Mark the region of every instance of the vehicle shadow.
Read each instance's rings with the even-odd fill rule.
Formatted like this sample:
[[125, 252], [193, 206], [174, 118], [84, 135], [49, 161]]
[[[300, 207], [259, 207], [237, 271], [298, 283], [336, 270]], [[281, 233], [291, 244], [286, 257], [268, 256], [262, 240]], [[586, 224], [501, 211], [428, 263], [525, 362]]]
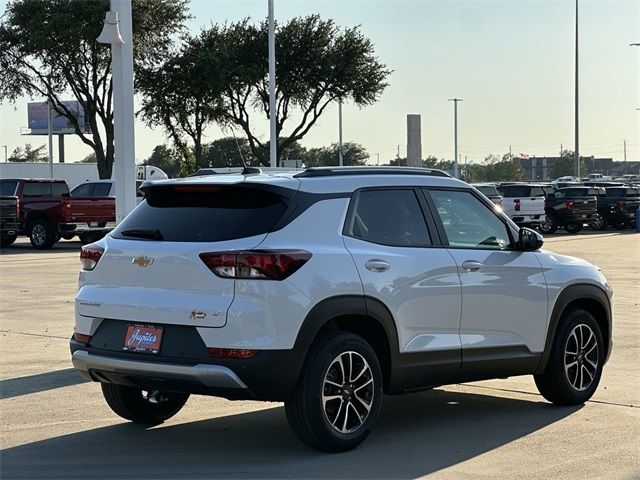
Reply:
[[82, 245], [80, 241], [76, 239], [69, 241], [64, 240], [55, 243], [51, 249], [43, 250], [39, 250], [32, 247], [28, 239], [24, 237], [20, 237], [15, 243], [9, 246], [6, 246], [0, 249], [0, 256], [23, 254], [48, 255], [62, 253], [79, 252]]
[[74, 385], [87, 382], [75, 369], [70, 368], [61, 370], [54, 371], [28, 376], [4, 380], [0, 381], [0, 399], [5, 399]]
[[317, 452], [300, 444], [288, 428], [282, 407], [180, 424], [170, 423], [153, 429], [127, 423], [89, 430], [2, 450], [2, 477], [7, 478], [233, 478], [416, 478], [468, 460], [539, 430], [574, 413], [579, 407], [558, 408], [540, 401], [528, 401], [484, 395], [435, 390], [401, 397], [387, 397], [376, 428], [364, 444], [350, 452], [334, 455]]

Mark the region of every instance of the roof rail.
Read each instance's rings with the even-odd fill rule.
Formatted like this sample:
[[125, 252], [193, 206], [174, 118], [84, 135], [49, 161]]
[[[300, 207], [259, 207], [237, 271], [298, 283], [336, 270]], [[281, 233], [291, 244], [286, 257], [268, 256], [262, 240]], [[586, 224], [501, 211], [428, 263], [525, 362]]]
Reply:
[[293, 176], [296, 178], [311, 178], [333, 176], [370, 175], [422, 175], [427, 176], [450, 177], [450, 175], [443, 171], [435, 169], [412, 167], [378, 167], [357, 166], [355, 167], [311, 167]]

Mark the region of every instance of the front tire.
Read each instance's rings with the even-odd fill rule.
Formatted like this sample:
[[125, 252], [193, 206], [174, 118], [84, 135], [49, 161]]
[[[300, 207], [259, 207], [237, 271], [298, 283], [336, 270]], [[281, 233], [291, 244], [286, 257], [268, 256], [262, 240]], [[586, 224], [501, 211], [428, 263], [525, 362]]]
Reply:
[[337, 332], [319, 339], [310, 352], [306, 365], [291, 398], [285, 402], [285, 412], [290, 426], [301, 442], [316, 449], [331, 452], [341, 452], [351, 450], [364, 441], [371, 431], [379, 413], [382, 400], [382, 375], [378, 359], [373, 349], [362, 337], [349, 333]]
[[608, 224], [607, 220], [605, 216], [599, 213], [597, 213], [594, 217], [589, 224], [589, 225], [593, 230], [600, 231], [605, 230]]
[[172, 417], [180, 411], [188, 399], [190, 394], [153, 391], [146, 392], [138, 388], [108, 383], [101, 383], [103, 395], [110, 408], [117, 414], [123, 418], [138, 423], [152, 425], [159, 424]]
[[559, 405], [579, 405], [590, 399], [597, 388], [601, 377], [604, 359], [604, 345], [602, 333], [598, 324], [595, 319], [587, 310], [578, 309], [570, 312], [564, 316], [553, 343], [549, 359], [544, 373], [534, 376], [535, 383], [541, 395], [550, 402]]
[[50, 249], [56, 241], [56, 233], [46, 220], [35, 220], [29, 224], [28, 233], [29, 231], [29, 236], [32, 247], [41, 250]]

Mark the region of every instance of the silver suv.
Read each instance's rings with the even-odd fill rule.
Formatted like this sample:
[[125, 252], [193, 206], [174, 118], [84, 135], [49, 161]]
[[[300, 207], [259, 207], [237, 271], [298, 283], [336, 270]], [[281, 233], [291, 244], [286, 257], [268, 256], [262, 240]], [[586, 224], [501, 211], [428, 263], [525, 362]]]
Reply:
[[119, 415], [134, 422], [159, 423], [176, 414], [193, 393], [229, 398], [284, 401], [288, 421], [302, 443], [327, 451], [343, 451], [355, 447], [368, 436], [380, 411], [384, 393], [396, 394], [464, 381], [533, 374], [541, 394], [554, 404], [579, 404], [592, 397], [611, 349], [612, 291], [600, 270], [582, 260], [541, 251], [542, 237], [534, 231], [518, 227], [475, 188], [435, 170], [400, 168], [327, 168], [285, 173], [257, 171], [144, 183], [145, 200], [107, 237], [83, 248], [71, 351], [74, 367], [87, 378], [100, 382], [107, 403]]

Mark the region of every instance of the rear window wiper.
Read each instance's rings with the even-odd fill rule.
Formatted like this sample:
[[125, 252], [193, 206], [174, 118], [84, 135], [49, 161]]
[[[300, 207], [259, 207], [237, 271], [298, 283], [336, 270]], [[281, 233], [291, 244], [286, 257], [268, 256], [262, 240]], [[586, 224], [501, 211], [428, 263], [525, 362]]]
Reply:
[[125, 230], [121, 232], [121, 235], [131, 237], [143, 238], [147, 239], [158, 240], [163, 240], [164, 237], [158, 229], [132, 229], [130, 230]]

